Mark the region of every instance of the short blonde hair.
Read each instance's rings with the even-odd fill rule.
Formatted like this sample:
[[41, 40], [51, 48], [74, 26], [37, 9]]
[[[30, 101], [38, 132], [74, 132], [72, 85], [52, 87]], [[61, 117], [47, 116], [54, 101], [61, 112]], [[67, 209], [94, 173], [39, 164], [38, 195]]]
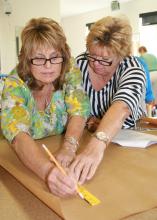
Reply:
[[24, 81], [28, 81], [28, 86], [32, 89], [40, 89], [36, 83], [36, 80], [34, 79], [30, 69], [31, 65], [31, 61], [30, 61], [33, 51], [34, 51], [39, 48], [43, 48], [52, 47], [61, 53], [61, 54], [64, 58], [64, 62], [62, 64], [61, 77], [55, 81], [56, 89], [57, 89], [62, 82], [62, 81], [64, 77], [64, 73], [69, 70], [70, 62], [70, 50], [68, 45], [66, 41], [66, 38], [62, 29], [60, 25], [55, 21], [51, 19], [42, 17], [44, 18], [34, 18], [29, 21], [23, 30], [21, 36], [22, 46], [19, 57], [19, 63], [17, 67], [17, 70], [19, 75]]
[[100, 46], [105, 46], [109, 48], [116, 54], [122, 57], [125, 57], [131, 54], [132, 46], [132, 29], [127, 19], [115, 17], [108, 16], [99, 20], [91, 26], [91, 29], [87, 37], [87, 41], [86, 46], [87, 46], [87, 50], [90, 50], [90, 47], [94, 45], [94, 44]]

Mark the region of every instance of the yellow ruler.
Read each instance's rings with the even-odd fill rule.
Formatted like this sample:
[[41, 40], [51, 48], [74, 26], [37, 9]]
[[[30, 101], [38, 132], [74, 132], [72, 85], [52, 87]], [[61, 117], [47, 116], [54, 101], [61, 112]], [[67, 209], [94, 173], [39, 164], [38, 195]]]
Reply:
[[82, 196], [79, 196], [83, 198], [81, 199], [83, 199], [88, 203], [93, 206], [100, 204], [100, 200], [97, 198], [87, 190], [86, 191], [85, 187], [81, 186], [78, 186], [78, 192], [81, 193]]

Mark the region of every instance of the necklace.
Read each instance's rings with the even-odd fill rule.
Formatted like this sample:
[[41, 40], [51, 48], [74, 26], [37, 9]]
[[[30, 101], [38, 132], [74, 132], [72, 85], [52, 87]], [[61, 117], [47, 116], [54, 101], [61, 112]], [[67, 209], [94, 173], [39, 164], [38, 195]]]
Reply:
[[50, 102], [47, 98], [46, 96], [45, 101], [45, 107], [47, 107], [48, 106]]
[[53, 89], [52, 87], [50, 88], [46, 91], [46, 93], [42, 91], [32, 91], [32, 95], [36, 104], [38, 110], [41, 111], [45, 110], [50, 103], [52, 97]]

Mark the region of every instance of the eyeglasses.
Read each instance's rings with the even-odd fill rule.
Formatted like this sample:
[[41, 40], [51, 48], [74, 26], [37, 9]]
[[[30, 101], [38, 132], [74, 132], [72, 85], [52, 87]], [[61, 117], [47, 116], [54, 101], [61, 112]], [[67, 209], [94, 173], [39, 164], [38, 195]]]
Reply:
[[113, 62], [114, 61], [108, 61], [104, 59], [98, 59], [88, 54], [85, 54], [85, 59], [89, 60], [87, 61], [96, 62], [97, 60], [98, 63], [104, 66], [111, 66]]
[[48, 60], [49, 61], [50, 61], [51, 64], [59, 64], [64, 62], [64, 58], [62, 57], [53, 57], [48, 59], [44, 58], [34, 58], [30, 60], [32, 62], [30, 63], [37, 66], [41, 66], [46, 64]]

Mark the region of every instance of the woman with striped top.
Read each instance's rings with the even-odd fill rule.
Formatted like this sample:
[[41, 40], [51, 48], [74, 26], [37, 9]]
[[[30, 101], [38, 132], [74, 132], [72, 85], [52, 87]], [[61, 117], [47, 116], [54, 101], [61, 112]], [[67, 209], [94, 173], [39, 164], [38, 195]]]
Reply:
[[[74, 173], [78, 181], [82, 183], [92, 178], [103, 157], [105, 149], [114, 136], [116, 135], [121, 128], [126, 128], [134, 127], [136, 122], [145, 112], [145, 88], [146, 90], [145, 74], [141, 65], [135, 57], [130, 56], [132, 47], [131, 40], [132, 31], [130, 25], [126, 19], [113, 17], [108, 16], [96, 22], [92, 27], [87, 37], [87, 51], [76, 58], [77, 64], [82, 73], [84, 89], [89, 97], [91, 105], [91, 117], [88, 122], [88, 126], [93, 123], [93, 118], [95, 118], [96, 130], [92, 136], [85, 150], [81, 154], [76, 157], [75, 161], [71, 164], [71, 169]], [[99, 119], [100, 123], [96, 123]]]

